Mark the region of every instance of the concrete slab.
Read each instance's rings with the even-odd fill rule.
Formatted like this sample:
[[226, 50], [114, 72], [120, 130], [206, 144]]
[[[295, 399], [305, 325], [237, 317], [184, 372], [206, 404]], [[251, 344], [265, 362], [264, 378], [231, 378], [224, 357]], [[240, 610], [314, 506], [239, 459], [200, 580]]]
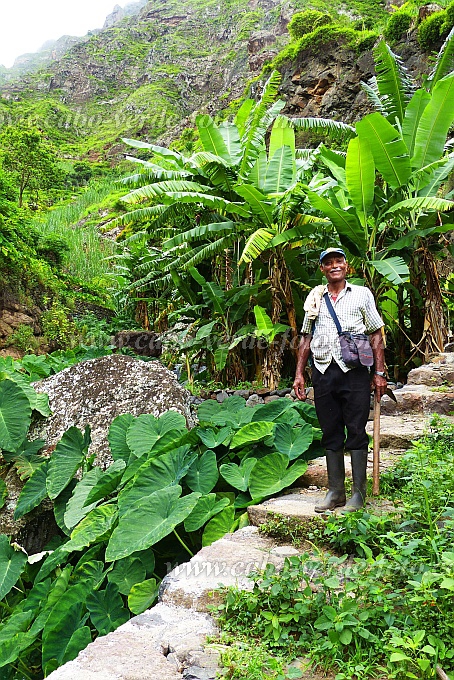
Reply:
[[204, 548], [188, 562], [176, 568], [163, 579], [160, 590], [160, 601], [166, 604], [190, 608], [198, 612], [207, 612], [209, 606], [218, 605], [221, 601], [221, 595], [214, 591], [221, 586], [236, 586], [245, 590], [252, 590], [253, 582], [247, 577], [251, 572], [264, 569], [267, 563], [273, 563], [278, 567], [282, 565], [286, 556], [299, 554], [298, 550], [289, 545], [284, 551], [276, 549], [276, 544], [272, 539], [262, 536], [254, 526], [248, 526], [232, 534], [228, 534], [211, 545]]
[[214, 679], [218, 665], [218, 656], [214, 650], [205, 650], [205, 640], [207, 635], [213, 635], [216, 631], [216, 626], [208, 615], [159, 603], [152, 609], [139, 616], [135, 617], [112, 633], [106, 636], [98, 638], [79, 654], [75, 660], [66, 664], [49, 675], [50, 680], [151, 680], [181, 680], [183, 671], [206, 661], [207, 667], [203, 669]]
[[257, 506], [249, 506], [248, 511], [249, 520], [253, 526], [259, 526], [265, 522], [273, 514], [278, 514], [290, 517], [296, 518], [301, 521], [310, 520], [321, 515], [314, 512], [314, 506], [323, 500], [325, 493], [318, 490], [302, 489], [295, 492], [284, 495], [277, 498], [270, 499]]

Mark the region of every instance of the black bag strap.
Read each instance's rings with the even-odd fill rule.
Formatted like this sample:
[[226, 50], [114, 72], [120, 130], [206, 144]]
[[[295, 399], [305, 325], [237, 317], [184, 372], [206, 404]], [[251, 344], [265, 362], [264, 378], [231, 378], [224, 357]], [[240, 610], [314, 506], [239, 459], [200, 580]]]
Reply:
[[338, 334], [340, 335], [343, 331], [338, 318], [331, 302], [328, 292], [327, 291], [324, 295], [326, 305], [330, 314], [332, 317], [337, 329]]

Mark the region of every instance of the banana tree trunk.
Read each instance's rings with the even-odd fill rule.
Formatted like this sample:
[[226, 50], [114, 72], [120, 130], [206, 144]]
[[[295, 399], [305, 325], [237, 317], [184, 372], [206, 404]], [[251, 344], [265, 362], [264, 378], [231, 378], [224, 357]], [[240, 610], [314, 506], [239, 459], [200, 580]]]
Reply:
[[[282, 341], [276, 339], [267, 346], [265, 354], [262, 369], [262, 377], [264, 386], [268, 387], [272, 390], [277, 389], [281, 375], [283, 352]], [[269, 264], [269, 275], [271, 295], [271, 319], [273, 323], [278, 323], [280, 319], [282, 308], [282, 292], [280, 282], [281, 273], [278, 258], [273, 254], [270, 259]]]
[[425, 339], [424, 346], [424, 350], [426, 361], [431, 353], [438, 352], [443, 352], [444, 347], [448, 339], [448, 334], [444, 314], [442, 293], [436, 263], [432, 253], [425, 248], [422, 252], [422, 262], [425, 275], [426, 292], [424, 330]]

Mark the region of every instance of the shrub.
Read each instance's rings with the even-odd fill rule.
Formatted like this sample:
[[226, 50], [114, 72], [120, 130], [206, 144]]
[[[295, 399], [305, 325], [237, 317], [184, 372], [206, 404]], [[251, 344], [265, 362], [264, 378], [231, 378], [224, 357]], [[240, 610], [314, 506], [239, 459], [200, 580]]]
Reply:
[[68, 243], [64, 238], [52, 232], [51, 234], [41, 237], [40, 241], [37, 247], [37, 253], [39, 257], [45, 260], [50, 264], [58, 268], [62, 266], [66, 256], [70, 250]]
[[316, 10], [306, 10], [302, 12], [294, 14], [288, 25], [288, 30], [292, 39], [296, 40], [304, 35], [313, 31], [319, 27], [333, 22], [330, 15]]
[[387, 41], [397, 41], [401, 39], [404, 32], [409, 29], [413, 18], [409, 11], [400, 10], [402, 11], [397, 11], [390, 16], [389, 20], [384, 32], [384, 36]]
[[445, 21], [442, 28], [443, 35], [448, 33], [454, 26], [454, 0], [445, 8]]
[[14, 332], [8, 337], [8, 344], [13, 345], [22, 352], [26, 353], [33, 352], [38, 348], [38, 341], [34, 334], [33, 328], [31, 326], [24, 324], [20, 324]]
[[432, 50], [433, 47], [437, 45], [445, 33], [445, 29], [446, 11], [441, 11], [433, 14], [427, 18], [419, 25], [417, 38], [420, 46], [423, 50], [428, 51]]

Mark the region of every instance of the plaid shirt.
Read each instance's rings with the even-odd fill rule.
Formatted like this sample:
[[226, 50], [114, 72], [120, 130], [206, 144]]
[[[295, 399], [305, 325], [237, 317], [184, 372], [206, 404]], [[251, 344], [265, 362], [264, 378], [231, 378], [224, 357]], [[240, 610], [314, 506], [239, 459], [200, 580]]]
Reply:
[[[346, 286], [340, 293], [336, 301], [332, 303], [339, 320], [342, 330], [354, 333], [372, 333], [382, 327], [384, 324], [377, 310], [372, 293], [368, 288], [346, 282]], [[313, 321], [305, 314], [301, 333], [312, 335], [311, 348], [314, 364], [320, 372], [324, 373], [333, 359], [345, 373], [350, 370], [343, 361], [336, 326], [329, 312], [324, 299], [322, 299], [318, 318], [316, 319], [314, 331], [312, 331]], [[328, 291], [327, 285], [324, 292]]]

